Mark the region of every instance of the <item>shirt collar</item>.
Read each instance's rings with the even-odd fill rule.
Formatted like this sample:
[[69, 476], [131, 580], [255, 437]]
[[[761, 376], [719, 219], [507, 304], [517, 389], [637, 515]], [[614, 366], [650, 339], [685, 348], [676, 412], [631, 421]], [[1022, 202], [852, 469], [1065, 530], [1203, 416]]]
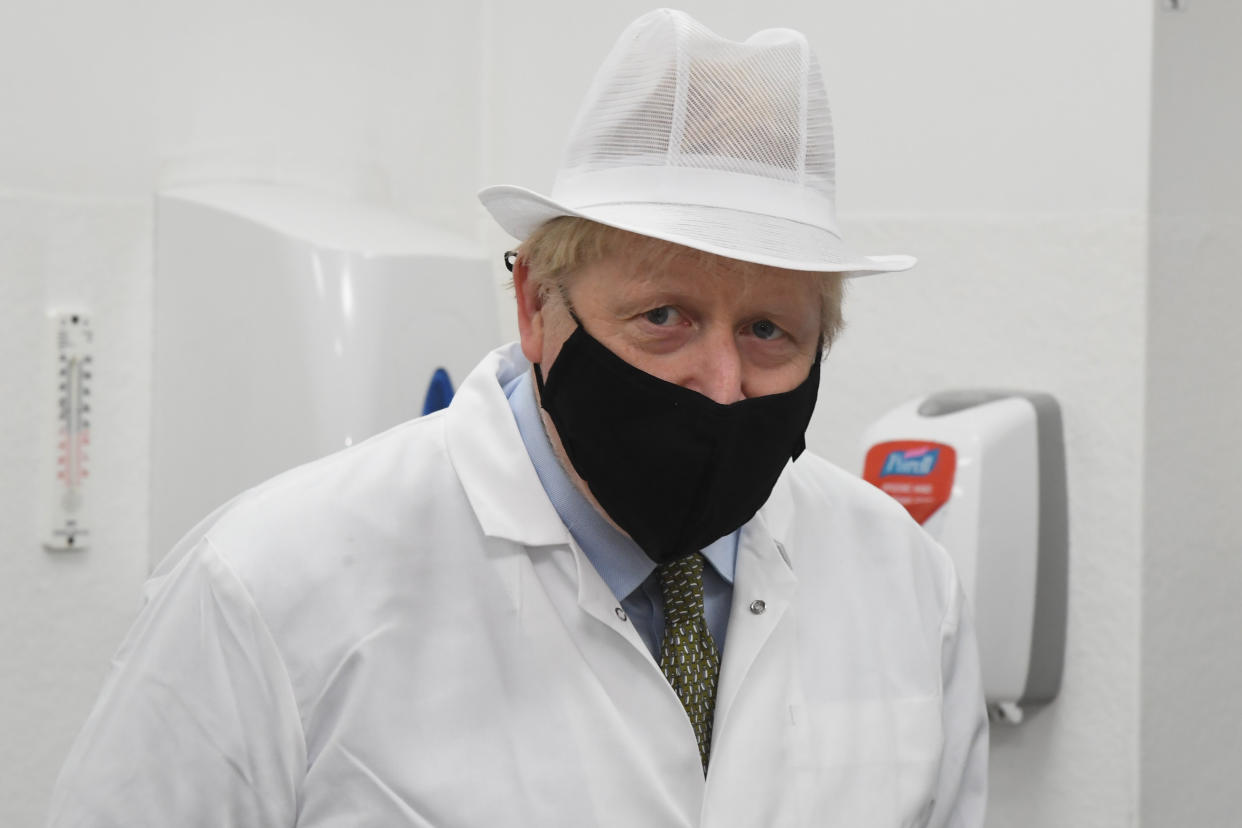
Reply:
[[[535, 396], [531, 372], [524, 372], [503, 387], [524, 444], [541, 483], [554, 508], [583, 552], [616, 597], [621, 600], [638, 588], [655, 569], [655, 565], [630, 538], [610, 524], [574, 485], [557, 458], [546, 433]], [[728, 583], [733, 583], [739, 533], [736, 531], [717, 540], [702, 550], [704, 557]]]

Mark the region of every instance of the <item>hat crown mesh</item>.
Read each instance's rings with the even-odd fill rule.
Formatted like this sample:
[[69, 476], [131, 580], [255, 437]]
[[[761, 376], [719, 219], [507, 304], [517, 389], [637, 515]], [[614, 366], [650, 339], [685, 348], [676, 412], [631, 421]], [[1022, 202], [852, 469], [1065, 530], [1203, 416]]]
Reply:
[[785, 29], [763, 30], [741, 43], [722, 38], [680, 11], [660, 10], [641, 17], [624, 32], [598, 72], [575, 122], [564, 156], [560, 179], [627, 168], [657, 167], [711, 170], [784, 182], [832, 201], [834, 197], [834, 152], [831, 118], [820, 68], [803, 34]]
[[577, 116], [550, 197], [515, 185], [497, 185], [480, 191], [480, 199], [504, 229], [517, 239], [526, 239], [546, 222], [570, 216], [734, 260], [794, 270], [862, 274], [905, 270], [915, 265], [912, 256], [862, 256], [847, 247], [836, 224], [832, 124], [820, 69], [803, 35], [784, 29], [763, 30], [741, 43], [722, 39], [683, 13], [664, 9], [646, 14], [626, 28], [596, 76]]

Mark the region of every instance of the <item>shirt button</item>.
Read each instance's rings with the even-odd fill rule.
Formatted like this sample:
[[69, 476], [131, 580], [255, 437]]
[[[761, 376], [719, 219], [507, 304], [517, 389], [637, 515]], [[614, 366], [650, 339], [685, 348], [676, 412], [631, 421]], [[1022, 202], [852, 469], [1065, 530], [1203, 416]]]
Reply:
[[765, 612], [766, 608], [766, 603], [761, 598], [750, 602], [749, 608], [752, 614], [759, 615]]
[[622, 607], [617, 606], [615, 609], [616, 616], [622, 621], [627, 621], [627, 615]]

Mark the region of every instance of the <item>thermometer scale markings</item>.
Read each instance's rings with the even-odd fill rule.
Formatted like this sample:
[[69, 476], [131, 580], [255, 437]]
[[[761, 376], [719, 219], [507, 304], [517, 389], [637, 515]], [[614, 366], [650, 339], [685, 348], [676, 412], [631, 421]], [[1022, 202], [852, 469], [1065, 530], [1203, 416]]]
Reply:
[[44, 545], [57, 549], [76, 549], [85, 547], [88, 533], [82, 512], [85, 504], [85, 487], [89, 474], [87, 450], [90, 444], [90, 389], [92, 358], [90, 351], [92, 336], [88, 317], [82, 312], [63, 312], [53, 315], [56, 323], [55, 342], [58, 363], [56, 415], [57, 421], [56, 467], [48, 536]]

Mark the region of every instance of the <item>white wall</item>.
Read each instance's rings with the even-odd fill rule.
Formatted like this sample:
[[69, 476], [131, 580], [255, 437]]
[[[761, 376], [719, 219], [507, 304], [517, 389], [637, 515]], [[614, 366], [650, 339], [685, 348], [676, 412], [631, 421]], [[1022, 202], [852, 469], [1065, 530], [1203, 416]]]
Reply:
[[1235, 690], [1242, 681], [1242, 652], [1236, 643], [1242, 622], [1242, 530], [1236, 517], [1242, 492], [1238, 471], [1242, 466], [1242, 328], [1237, 321], [1242, 302], [1242, 112], [1242, 83], [1237, 46], [1242, 30], [1242, 7], [1230, 0], [1203, 0], [1187, 4], [1185, 12], [1158, 16], [1155, 32], [1151, 174], [1152, 228], [1148, 319], [1144, 521], [1142, 699], [1142, 811], [1145, 825], [1230, 826], [1239, 823], [1238, 768], [1242, 767], [1242, 726]]
[[0, 89], [5, 128], [0, 131], [0, 183], [8, 190], [147, 199], [153, 186], [218, 176], [284, 180], [393, 203], [424, 218], [459, 226], [472, 220], [475, 208], [471, 190], [483, 137], [478, 128], [481, 52], [478, 4], [446, 4], [430, 18], [423, 7], [400, 0], [278, 0], [195, 3], [188, 0], [131, 0], [123, 4], [60, 0], [49, 3], [8, 3], [0, 8], [0, 59], [7, 81]]
[[[0, 770], [0, 825], [38, 825], [56, 767], [82, 719], [133, 610], [145, 566], [150, 297], [150, 192], [162, 183], [222, 175], [284, 180], [372, 198], [481, 239], [499, 253], [508, 242], [472, 202], [478, 185], [507, 182], [547, 188], [572, 114], [594, 68], [622, 26], [649, 6], [628, 0], [591, 7], [563, 0], [422, 5], [393, 0], [190, 4], [141, 0], [122, 5], [64, 0], [0, 8], [0, 77], [26, 79], [0, 90], [0, 354], [0, 660], [0, 727], [10, 758]], [[841, 212], [846, 232], [864, 251], [915, 253], [923, 262], [912, 274], [861, 281], [850, 291], [848, 332], [828, 366], [811, 446], [844, 465], [857, 466], [855, 438], [865, 423], [905, 397], [954, 385], [1008, 385], [1051, 391], [1062, 400], [1068, 432], [1072, 558], [1068, 661], [1062, 698], [1017, 730], [996, 732], [990, 826], [1130, 826], [1138, 824], [1142, 481], [1146, 296], [1146, 204], [1152, 9], [1126, 0], [1096, 2], [991, 0], [845, 2], [702, 0], [684, 6], [722, 34], [739, 37], [767, 25], [805, 29], [821, 53], [837, 122]], [[57, 301], [86, 305], [96, 313], [99, 410], [94, 431], [97, 543], [83, 554], [52, 556], [38, 547], [36, 410], [46, 379], [31, 366], [42, 342], [41, 314]]]

